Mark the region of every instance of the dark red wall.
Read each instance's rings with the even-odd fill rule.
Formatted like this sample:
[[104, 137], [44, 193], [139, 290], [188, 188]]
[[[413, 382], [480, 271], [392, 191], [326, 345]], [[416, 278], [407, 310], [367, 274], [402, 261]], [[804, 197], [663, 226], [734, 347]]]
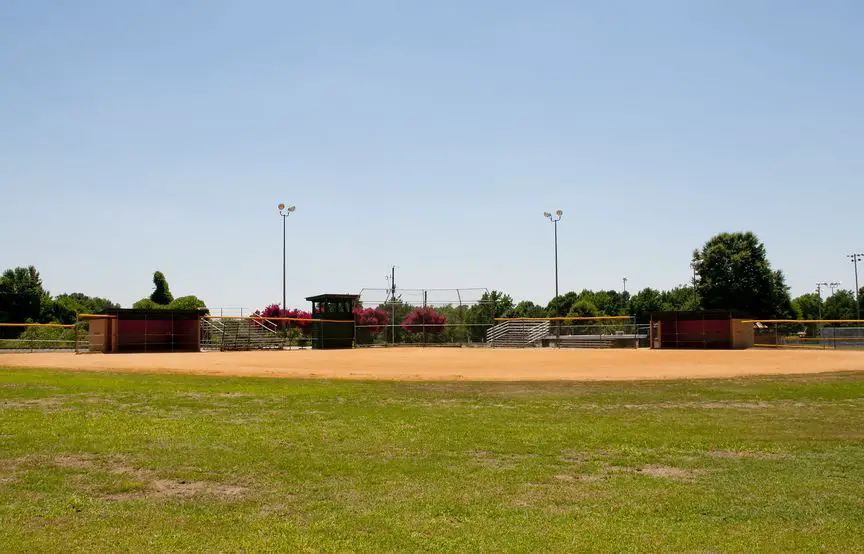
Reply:
[[138, 320], [120, 319], [118, 333], [118, 352], [194, 352], [199, 350], [199, 320], [193, 320], [150, 319]]
[[726, 319], [670, 319], [661, 320], [661, 348], [707, 348], [728, 349], [732, 347], [730, 320]]

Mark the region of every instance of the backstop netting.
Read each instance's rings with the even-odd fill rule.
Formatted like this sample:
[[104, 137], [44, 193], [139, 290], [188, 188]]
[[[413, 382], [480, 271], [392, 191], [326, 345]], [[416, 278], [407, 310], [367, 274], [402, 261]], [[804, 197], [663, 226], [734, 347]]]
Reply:
[[409, 289], [363, 288], [360, 293], [359, 305], [356, 314], [356, 346], [407, 346], [414, 345], [441, 346], [452, 345], [468, 346], [485, 344], [487, 331], [494, 325], [494, 309], [482, 299], [488, 292], [487, 288]]

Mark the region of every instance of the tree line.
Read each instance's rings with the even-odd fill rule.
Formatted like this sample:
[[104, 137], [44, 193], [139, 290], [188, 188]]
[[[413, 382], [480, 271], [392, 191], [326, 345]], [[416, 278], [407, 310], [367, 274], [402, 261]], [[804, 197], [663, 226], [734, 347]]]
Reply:
[[[91, 296], [79, 292], [65, 293], [54, 296], [44, 288], [40, 274], [34, 266], [12, 268], [5, 270], [0, 277], [0, 323], [48, 323], [75, 324], [79, 314], [97, 314], [109, 309], [120, 308], [120, 305], [106, 298]], [[133, 308], [158, 309], [206, 309], [206, 304], [195, 296], [172, 297], [165, 275], [158, 271], [154, 275], [154, 290], [149, 297], [143, 298], [134, 304]], [[18, 335], [22, 329], [7, 328], [2, 336]]]
[[[406, 336], [442, 334], [441, 340], [482, 340], [486, 327], [501, 317], [562, 317], [633, 316], [638, 322], [645, 322], [652, 311], [733, 310], [757, 319], [856, 319], [858, 307], [864, 308], [864, 290], [838, 289], [825, 299], [814, 291], [791, 299], [783, 272], [770, 266], [764, 244], [751, 232], [717, 234], [692, 253], [693, 282], [665, 290], [646, 288], [632, 294], [614, 289], [571, 291], [557, 296], [544, 306], [528, 301], [515, 302], [512, 296], [497, 290], [485, 293], [477, 304], [470, 306], [415, 306], [399, 302], [356, 308], [355, 314], [358, 324], [376, 336], [395, 321]], [[44, 289], [39, 272], [31, 266], [8, 269], [0, 276], [0, 323], [74, 323], [79, 313], [96, 313], [120, 306], [108, 299], [79, 293], [66, 293], [54, 296]], [[134, 303], [132, 307], [142, 309], [206, 309], [206, 304], [194, 295], [174, 298], [164, 274], [157, 270], [153, 276], [154, 288], [150, 295]], [[311, 314], [298, 310], [284, 312], [276, 303], [256, 313], [265, 317], [285, 316], [311, 319]], [[301, 323], [285, 326], [306, 335], [310, 325]], [[445, 329], [448, 324], [461, 325], [461, 329]]]

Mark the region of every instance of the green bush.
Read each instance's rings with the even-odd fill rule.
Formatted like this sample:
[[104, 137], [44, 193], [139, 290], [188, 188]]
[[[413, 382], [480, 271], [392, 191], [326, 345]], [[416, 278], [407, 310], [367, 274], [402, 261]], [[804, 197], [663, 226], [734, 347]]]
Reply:
[[75, 347], [75, 329], [67, 328], [45, 327], [28, 327], [15, 339], [7, 339], [0, 342], [0, 348], [5, 349], [70, 349]]

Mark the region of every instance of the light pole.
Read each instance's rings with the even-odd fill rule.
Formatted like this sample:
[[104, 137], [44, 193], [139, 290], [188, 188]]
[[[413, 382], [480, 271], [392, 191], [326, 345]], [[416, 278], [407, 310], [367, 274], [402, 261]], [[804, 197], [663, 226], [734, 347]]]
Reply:
[[854, 265], [855, 283], [855, 288], [856, 308], [857, 318], [860, 322], [861, 318], [861, 304], [857, 265], [859, 261], [864, 261], [864, 253], [855, 253], [847, 255], [847, 256]]
[[821, 320], [822, 316], [821, 308], [822, 306], [822, 299], [821, 292], [823, 286], [827, 287], [829, 284], [826, 282], [820, 282], [816, 284], [816, 289], [818, 297], [818, 317], [817, 319]]
[[294, 205], [286, 207], [285, 203], [279, 203], [278, 207], [280, 215], [283, 220], [283, 267], [282, 286], [283, 290], [282, 307], [283, 312], [287, 311], [286, 302], [286, 223], [287, 217], [297, 209]]
[[626, 286], [628, 278], [627, 277], [623, 277], [622, 279], [623, 283], [623, 294], [626, 295], [627, 291]]
[[553, 214], [548, 212], [544, 212], [544, 217], [548, 218], [554, 224], [554, 242], [555, 264], [555, 297], [559, 297], [558, 276], [558, 256], [557, 225], [560, 220], [563, 213], [562, 209], [557, 209], [553, 217]]
[[833, 296], [835, 289], [839, 287], [842, 284], [838, 282], [820, 282], [816, 284], [816, 288], [819, 299], [819, 315], [818, 319], [822, 320], [822, 314], [821, 310], [822, 304], [822, 297], [821, 295], [822, 287], [828, 287], [831, 291], [832, 296]]

